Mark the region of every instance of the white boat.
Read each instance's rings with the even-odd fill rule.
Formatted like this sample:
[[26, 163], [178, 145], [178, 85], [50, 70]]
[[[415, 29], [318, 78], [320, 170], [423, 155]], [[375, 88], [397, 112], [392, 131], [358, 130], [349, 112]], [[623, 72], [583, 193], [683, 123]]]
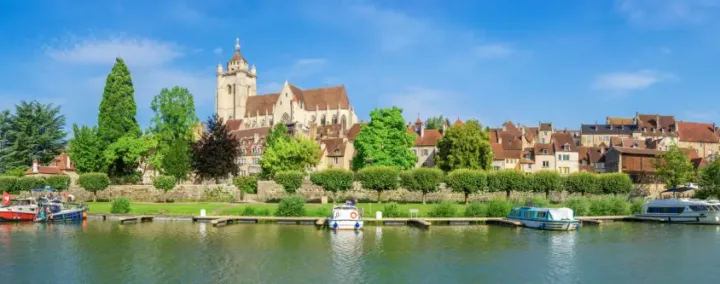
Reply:
[[358, 230], [363, 228], [363, 224], [362, 215], [360, 211], [356, 206], [352, 205], [341, 205], [337, 206], [334, 206], [330, 217], [328, 217], [327, 222], [328, 228], [336, 230]]
[[38, 205], [35, 199], [31, 198], [25, 198], [27, 199], [11, 200], [8, 204], [0, 206], [0, 222], [5, 221], [30, 221], [34, 220], [37, 212]]
[[660, 218], [667, 222], [680, 223], [713, 224], [720, 225], [720, 201], [714, 200], [678, 199], [660, 199], [647, 201], [643, 206], [642, 213], [635, 216], [640, 217]]
[[573, 210], [569, 208], [547, 208], [525, 207], [519, 207], [512, 209], [507, 219], [517, 221], [519, 221], [523, 226], [537, 229], [550, 230], [569, 231], [577, 229], [579, 222], [574, 216]]

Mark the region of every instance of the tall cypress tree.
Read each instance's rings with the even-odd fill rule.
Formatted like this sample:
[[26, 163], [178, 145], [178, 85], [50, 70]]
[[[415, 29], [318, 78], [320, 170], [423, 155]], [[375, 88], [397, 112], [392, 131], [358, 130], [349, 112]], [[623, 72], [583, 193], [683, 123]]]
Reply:
[[107, 146], [115, 142], [122, 137], [126, 135], [138, 136], [142, 133], [136, 119], [137, 107], [134, 98], [134, 89], [130, 73], [122, 58], [118, 57], [111, 71], [107, 77], [102, 100], [100, 106], [98, 117], [98, 133], [101, 139]]

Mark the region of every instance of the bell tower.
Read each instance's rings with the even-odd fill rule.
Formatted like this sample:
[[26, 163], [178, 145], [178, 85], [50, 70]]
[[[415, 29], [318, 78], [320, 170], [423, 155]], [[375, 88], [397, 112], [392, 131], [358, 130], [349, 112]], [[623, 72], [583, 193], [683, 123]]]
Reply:
[[248, 63], [241, 54], [239, 38], [237, 38], [233, 57], [229, 60], [224, 70], [222, 65], [218, 63], [217, 72], [216, 105], [216, 113], [226, 121], [232, 119], [240, 119], [244, 118], [247, 100], [248, 97], [257, 95], [256, 70], [254, 64], [248, 68]]

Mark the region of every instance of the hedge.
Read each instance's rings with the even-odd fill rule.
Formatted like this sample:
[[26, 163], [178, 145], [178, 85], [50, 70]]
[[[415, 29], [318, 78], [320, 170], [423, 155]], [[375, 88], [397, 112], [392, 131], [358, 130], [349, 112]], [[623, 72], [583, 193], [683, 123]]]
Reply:
[[45, 177], [46, 183], [47, 185], [56, 189], [60, 191], [65, 190], [69, 188], [70, 182], [71, 180], [69, 176], [62, 174], [64, 175], [57, 175], [49, 176]]
[[289, 193], [294, 193], [301, 187], [304, 174], [299, 171], [282, 171], [275, 174], [274, 179], [275, 182], [283, 186], [284, 190]]
[[599, 179], [601, 187], [603, 193], [608, 194], [612, 194], [616, 195], [619, 193], [628, 193], [632, 190], [633, 186], [632, 180], [630, 178], [627, 174], [619, 173], [608, 173], [604, 174], [601, 174]]
[[488, 189], [493, 192], [506, 192], [506, 199], [510, 199], [510, 195], [512, 191], [525, 191], [529, 189], [528, 187], [527, 178], [524, 173], [516, 170], [499, 170], [501, 171], [496, 171], [488, 173]]
[[351, 171], [342, 169], [338, 169], [330, 168], [318, 172], [314, 172], [310, 175], [310, 179], [313, 184], [323, 187], [325, 190], [330, 191], [334, 193], [340, 191], [345, 191], [351, 189], [353, 185], [354, 175]]
[[365, 189], [378, 191], [378, 202], [381, 202], [381, 192], [387, 190], [393, 190], [398, 188], [399, 184], [399, 172], [396, 168], [389, 166], [370, 166], [360, 170], [358, 173], [358, 179]]
[[429, 192], [434, 192], [438, 190], [438, 186], [443, 180], [443, 173], [440, 169], [434, 168], [417, 168], [407, 171], [400, 172], [400, 179], [403, 186], [410, 191], [421, 191], [423, 204], [426, 204], [426, 194]]
[[559, 173], [554, 171], [539, 171], [527, 177], [527, 187], [531, 189], [536, 192], [545, 192], [545, 198], [549, 199], [550, 192], [557, 192], [563, 190], [563, 180]]
[[465, 204], [468, 204], [469, 196], [470, 194], [479, 192], [487, 187], [488, 183], [488, 176], [485, 172], [478, 170], [462, 169], [458, 169], [449, 173], [446, 179], [446, 185], [456, 192], [461, 192], [465, 194]]
[[130, 199], [126, 197], [119, 197], [121, 198], [114, 199], [112, 203], [110, 212], [114, 214], [126, 214], [130, 212], [131, 210]]
[[0, 191], [11, 193], [15, 193], [18, 191], [17, 186], [18, 178], [14, 176], [0, 176]]
[[596, 194], [601, 192], [601, 190], [598, 175], [596, 174], [585, 172], [577, 172], [569, 175], [565, 180], [564, 186], [565, 190], [571, 193], [581, 193], [582, 196], [586, 193]]
[[244, 193], [248, 193], [253, 194], [257, 193], [257, 177], [253, 176], [236, 176], [233, 180], [233, 184], [235, 185], [237, 189]]
[[[306, 201], [301, 197], [297, 195], [291, 195], [293, 196], [286, 197], [281, 200], [279, 204], [275, 215], [283, 217], [296, 217], [305, 215], [305, 210], [304, 206]], [[283, 172], [277, 172], [276, 176], [281, 173]]]
[[94, 196], [93, 197], [93, 201], [96, 201], [96, 195], [97, 191], [106, 190], [110, 184], [110, 180], [107, 174], [103, 173], [86, 173], [80, 175], [78, 179], [78, 185], [88, 191], [93, 192]]
[[40, 188], [45, 187], [46, 183], [45, 179], [43, 177], [37, 176], [26, 176], [19, 178], [16, 186], [18, 191], [29, 191], [36, 188]]

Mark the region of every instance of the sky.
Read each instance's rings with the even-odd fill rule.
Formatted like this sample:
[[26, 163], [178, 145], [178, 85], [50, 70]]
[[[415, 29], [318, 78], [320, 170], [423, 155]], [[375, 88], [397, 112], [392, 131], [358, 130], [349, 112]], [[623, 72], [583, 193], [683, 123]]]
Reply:
[[213, 113], [217, 63], [225, 64], [232, 56], [236, 37], [240, 39], [242, 55], [258, 69], [258, 94], [279, 92], [285, 80], [302, 88], [344, 85], [360, 119], [367, 120], [372, 108], [400, 106], [407, 121], [439, 115], [451, 118], [474, 119], [492, 127], [508, 120], [534, 126], [540, 121], [553, 123], [558, 128], [579, 129], [581, 123], [603, 122], [607, 116], [632, 117], [636, 112], [675, 115], [678, 120], [709, 122], [720, 121], [720, 80], [716, 80], [720, 65], [720, 0], [657, 0], [443, 1], [419, 0], [349, 1], [345, 0], [183, 1], [0, 1], [0, 109], [9, 109], [24, 99], [60, 105], [70, 127], [73, 123], [95, 126], [106, 77], [118, 55], [126, 61], [132, 75], [140, 125], [146, 128], [153, 115], [149, 102], [162, 88], [187, 87], [194, 95], [198, 116], [203, 120]]

